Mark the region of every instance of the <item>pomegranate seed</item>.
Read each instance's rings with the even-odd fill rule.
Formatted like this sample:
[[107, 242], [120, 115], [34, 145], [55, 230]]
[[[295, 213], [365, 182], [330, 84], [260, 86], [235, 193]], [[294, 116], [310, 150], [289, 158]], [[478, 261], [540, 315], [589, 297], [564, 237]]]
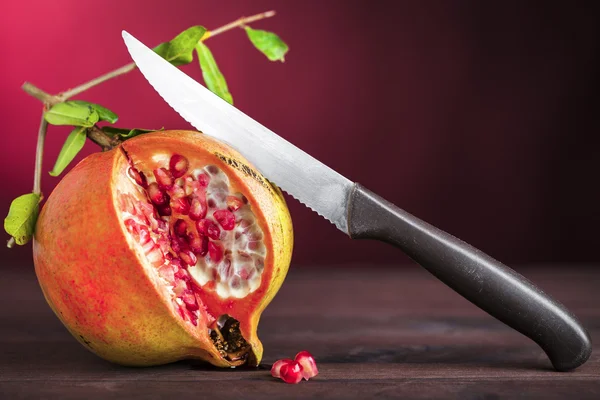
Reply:
[[235, 216], [231, 211], [227, 210], [218, 210], [213, 213], [214, 217], [224, 230], [232, 230], [235, 226]]
[[168, 225], [167, 222], [162, 220], [163, 219], [159, 219], [158, 218], [157, 223], [159, 230], [164, 231], [166, 231], [168, 229]]
[[303, 376], [302, 365], [295, 361], [290, 361], [292, 362], [285, 363], [281, 366], [280, 371], [280, 378], [285, 382], [291, 384], [297, 384], [302, 380]]
[[216, 203], [214, 199], [210, 198], [211, 199], [208, 199], [207, 203], [209, 208], [213, 208], [216, 207]]
[[220, 262], [223, 256], [223, 251], [221, 247], [213, 242], [209, 242], [208, 247], [208, 251], [211, 259], [216, 263]]
[[[194, 186], [193, 186], [195, 182], [193, 177], [191, 176], [186, 176], [184, 182], [183, 186], [186, 195], [191, 195], [194, 191]], [[182, 179], [184, 178], [179, 178]]]
[[132, 219], [128, 219], [124, 221], [124, 223], [128, 231], [128, 232], [132, 233], [137, 229], [137, 225], [139, 225]]
[[173, 288], [174, 293], [179, 297], [187, 290], [187, 285], [186, 281], [182, 280], [177, 280]]
[[271, 373], [273, 377], [278, 378], [282, 377], [281, 376], [280, 371], [282, 366], [291, 363], [295, 361], [291, 359], [281, 359], [283, 360], [279, 360], [274, 363], [271, 369]]
[[315, 359], [313, 357], [308, 351], [300, 351], [295, 357], [295, 361], [299, 363], [302, 366], [303, 370], [302, 374], [304, 379], [307, 380], [317, 375], [318, 374], [318, 370]]
[[190, 207], [189, 212], [190, 219], [197, 221], [205, 217], [207, 213], [207, 208], [205, 204], [202, 199], [196, 198], [194, 198], [191, 203]]
[[172, 198], [170, 203], [172, 210], [181, 214], [186, 215], [189, 213], [190, 209], [190, 202], [188, 198], [186, 197], [180, 197], [178, 198]]
[[134, 199], [129, 195], [124, 195], [120, 196], [120, 203], [122, 210], [129, 213], [133, 215], [135, 215], [135, 210]]
[[190, 280], [190, 276], [188, 271], [187, 270], [183, 268], [179, 268], [175, 273], [175, 277], [180, 280], [184, 282], [186, 282]]
[[146, 202], [140, 202], [139, 201], [138, 206], [139, 207], [141, 212], [145, 217], [147, 219], [153, 216], [155, 212], [154, 208], [150, 203]]
[[214, 175], [218, 174], [219, 170], [216, 166], [212, 165], [210, 165], [206, 167], [206, 169], [210, 174]]
[[226, 199], [226, 203], [230, 211], [236, 211], [243, 206], [243, 201], [234, 196], [227, 196]]
[[187, 195], [184, 188], [177, 185], [175, 185], [171, 188], [170, 193], [171, 197], [178, 198], [187, 196]]
[[155, 245], [155, 244], [151, 239], [146, 242], [142, 244], [142, 249], [143, 253], [147, 255], [152, 249]]
[[188, 169], [189, 163], [188, 159], [183, 156], [178, 154], [174, 154], [171, 158], [169, 164], [170, 171], [173, 177], [177, 178], [183, 176]]
[[178, 219], [175, 223], [173, 227], [173, 229], [176, 235], [183, 237], [186, 235], [187, 227], [187, 222], [182, 219]]
[[201, 187], [207, 187], [210, 181], [210, 178], [205, 174], [200, 174], [197, 179], [198, 179], [198, 182]]
[[143, 225], [140, 225], [139, 228], [139, 240], [140, 244], [144, 244], [151, 240], [150, 233], [148, 227]]
[[170, 249], [170, 243], [169, 239], [165, 236], [161, 236], [156, 242], [159, 247], [163, 253], [163, 254], [168, 252]]
[[157, 210], [160, 216], [169, 216], [173, 213], [172, 212], [171, 208], [167, 205], [157, 205]]
[[199, 307], [194, 294], [192, 291], [188, 290], [183, 293], [184, 294], [180, 297], [186, 305], [186, 308], [191, 311], [195, 311], [199, 309]]
[[156, 181], [158, 185], [161, 189], [169, 189], [173, 186], [174, 182], [174, 179], [170, 171], [165, 168], [158, 168], [153, 171]]
[[158, 266], [162, 265], [164, 262], [164, 258], [163, 254], [158, 246], [155, 245], [155, 246], [151, 248], [146, 257], [151, 264], [157, 267]]
[[129, 167], [128, 172], [129, 176], [139, 185], [146, 189], [147, 186], [147, 180], [143, 172], [138, 171], [134, 168], [133, 167]]
[[204, 235], [196, 236], [191, 235], [189, 238], [189, 245], [191, 250], [199, 256], [205, 256], [208, 251], [208, 244], [209, 240]]
[[177, 255], [178, 255], [182, 248], [180, 242], [177, 240], [175, 239], [171, 241], [171, 248], [173, 252]]
[[158, 205], [163, 205], [167, 203], [168, 201], [168, 195], [160, 189], [157, 183], [155, 182], [154, 182], [149, 185], [147, 190], [148, 194], [149, 197], [153, 204]]
[[173, 282], [175, 278], [174, 275], [173, 269], [171, 265], [164, 265], [158, 269], [159, 276], [161, 276], [161, 277], [169, 282]]
[[218, 240], [220, 236], [220, 230], [218, 226], [212, 221], [207, 219], [203, 219], [196, 222], [196, 227], [197, 225], [198, 232], [203, 234], [214, 240]]
[[179, 254], [181, 261], [189, 265], [190, 266], [195, 266], [197, 261], [196, 255], [190, 250], [188, 249], [184, 249], [186, 250], [182, 250]]

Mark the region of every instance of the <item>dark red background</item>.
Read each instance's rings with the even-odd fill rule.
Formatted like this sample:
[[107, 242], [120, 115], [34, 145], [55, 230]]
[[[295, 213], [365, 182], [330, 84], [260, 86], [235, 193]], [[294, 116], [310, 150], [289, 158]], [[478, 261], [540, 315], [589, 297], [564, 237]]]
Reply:
[[[121, 29], [128, 30], [149, 45], [157, 44], [198, 23], [212, 29], [239, 17], [271, 9], [279, 11], [276, 17], [253, 25], [278, 33], [292, 48], [284, 64], [269, 62], [251, 46], [243, 31], [233, 31], [208, 41], [231, 89], [238, 107], [341, 173], [361, 183], [409, 211], [510, 263], [575, 261], [598, 262], [599, 174], [599, 18], [597, 2], [365, 1], [157, 1], [141, 0], [88, 2], [78, 0], [10, 2], [0, 14], [2, 59], [0, 66], [3, 188], [0, 197], [0, 209], [6, 214], [11, 199], [31, 190], [36, 132], [40, 116], [40, 103], [19, 90], [26, 79], [53, 93], [75, 86], [130, 61], [121, 39]], [[291, 198], [288, 203], [295, 223], [295, 264], [375, 262], [388, 263], [401, 259], [398, 251], [380, 243], [354, 242]], [[136, 71], [84, 93], [80, 98], [103, 104], [121, 115], [120, 127], [189, 128], [162, 100]], [[44, 162], [43, 190], [47, 196], [58, 181], [48, 175], [68, 130], [50, 127]], [[2, 259], [31, 260], [30, 245], [9, 251], [0, 245]], [[195, 61], [184, 70], [200, 80], [201, 74]], [[82, 204], [81, 218], [94, 211], [90, 204]], [[84, 154], [97, 150], [87, 143]]]

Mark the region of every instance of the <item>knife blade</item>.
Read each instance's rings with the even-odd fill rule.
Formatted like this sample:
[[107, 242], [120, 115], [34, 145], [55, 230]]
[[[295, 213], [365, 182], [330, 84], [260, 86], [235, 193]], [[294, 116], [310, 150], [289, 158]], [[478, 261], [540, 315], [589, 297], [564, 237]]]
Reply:
[[[289, 194], [334, 224], [343, 232], [348, 234], [347, 217], [347, 201], [353, 185], [351, 181], [274, 133], [214, 94], [178, 69], [170, 68], [171, 64], [160, 63], [161, 57], [153, 51], [147, 51], [140, 42], [124, 33], [125, 40], [139, 68], [156, 90], [169, 104], [171, 99], [177, 99], [178, 106], [174, 108], [184, 119], [199, 130], [226, 143], [244, 155], [261, 173]], [[167, 80], [158, 79], [163, 73], [171, 78]]]
[[261, 173], [288, 193], [333, 223], [353, 239], [375, 239], [394, 245], [450, 287], [477, 306], [536, 342], [547, 354], [556, 370], [565, 371], [573, 369], [584, 363], [591, 355], [591, 341], [588, 333], [572, 313], [520, 274], [476, 248], [408, 213], [358, 184], [351, 181], [287, 141], [211, 92], [123, 30], [123, 38], [131, 56], [144, 76], [165, 101], [187, 121], [199, 130], [230, 145], [248, 158]]

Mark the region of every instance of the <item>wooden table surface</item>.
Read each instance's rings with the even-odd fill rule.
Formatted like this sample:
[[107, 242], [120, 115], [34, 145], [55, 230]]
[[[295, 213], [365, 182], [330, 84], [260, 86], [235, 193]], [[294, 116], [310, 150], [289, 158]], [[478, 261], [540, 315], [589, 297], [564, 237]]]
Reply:
[[[505, 398], [549, 399], [600, 399], [600, 356], [595, 352], [585, 365], [570, 373], [554, 372], [547, 358], [537, 345], [471, 305], [417, 266], [379, 267], [293, 268], [280, 292], [263, 316], [259, 330], [265, 349], [263, 364], [257, 369], [221, 370], [189, 361], [151, 368], [128, 368], [108, 363], [89, 352], [74, 340], [46, 305], [30, 265], [18, 272], [4, 271], [0, 284], [0, 397], [8, 399], [199, 399], [206, 398], [225, 399], [261, 398], [269, 399], [306, 398], [498, 399]], [[600, 342], [600, 266], [584, 268], [566, 265], [559, 268], [529, 267], [518, 270], [574, 311], [590, 332], [595, 343]], [[313, 380], [296, 385], [288, 385], [270, 377], [270, 363], [305, 349], [313, 353], [321, 373]]]

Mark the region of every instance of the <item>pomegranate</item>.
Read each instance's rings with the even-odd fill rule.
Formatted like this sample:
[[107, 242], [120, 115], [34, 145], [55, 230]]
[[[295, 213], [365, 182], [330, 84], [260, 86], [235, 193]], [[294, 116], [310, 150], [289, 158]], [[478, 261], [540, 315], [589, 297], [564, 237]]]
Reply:
[[288, 270], [293, 242], [291, 220], [281, 192], [264, 178], [235, 150], [201, 133], [186, 131], [165, 131], [134, 137], [109, 152], [92, 154], [71, 170], [50, 195], [39, 216], [33, 245], [35, 269], [46, 300], [59, 318], [78, 341], [99, 356], [116, 363], [135, 366], [155, 365], [190, 358], [206, 360], [216, 366], [259, 365], [263, 349], [256, 332], [260, 315], [279, 289]]

